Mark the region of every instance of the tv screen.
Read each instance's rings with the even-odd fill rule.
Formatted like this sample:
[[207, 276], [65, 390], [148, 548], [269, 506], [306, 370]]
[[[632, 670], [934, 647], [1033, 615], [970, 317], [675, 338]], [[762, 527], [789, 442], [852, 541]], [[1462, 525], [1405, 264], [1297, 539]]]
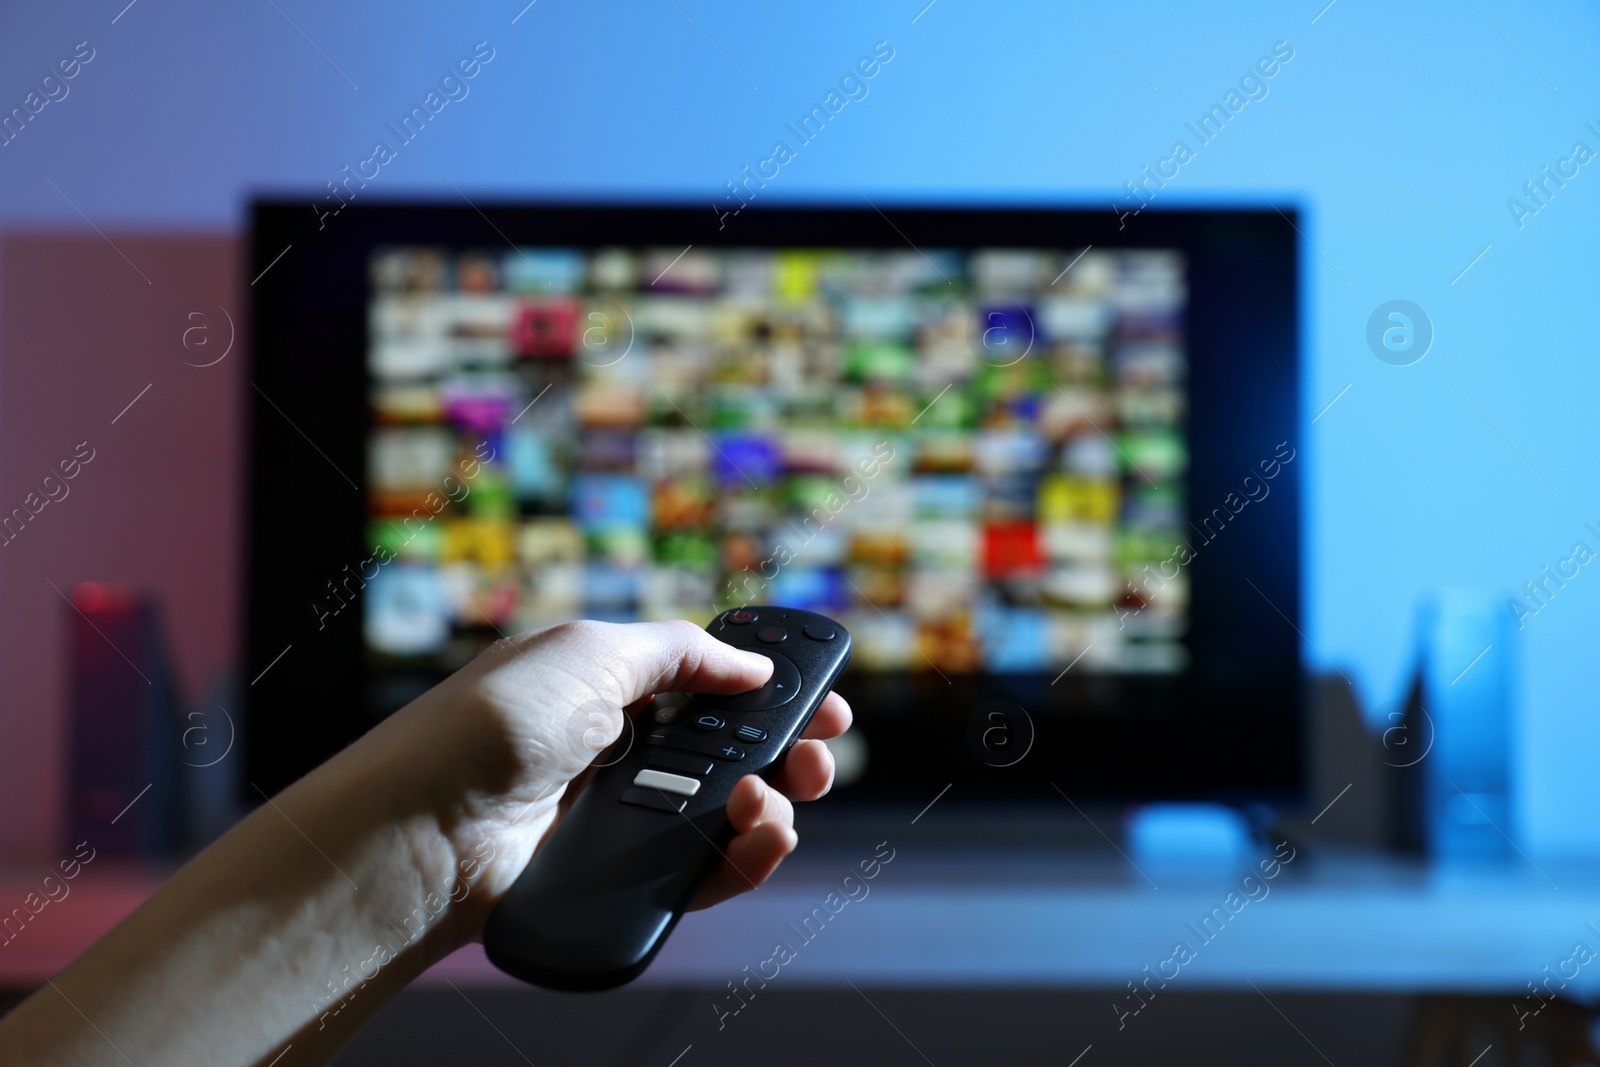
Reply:
[[1185, 535], [1185, 259], [1178, 250], [987, 249], [976, 250], [533, 248], [381, 247], [370, 258], [369, 327], [368, 547], [361, 597], [365, 645], [374, 668], [456, 668], [498, 636], [579, 617], [616, 621], [687, 618], [703, 624], [730, 606], [769, 602], [833, 615], [855, 635], [855, 666], [874, 671], [1179, 673], [1186, 663], [1187, 575], [1156, 570]]
[[276, 201], [257, 206], [251, 584], [251, 663], [272, 669], [251, 686], [251, 736], [259, 777], [283, 783], [504, 635], [576, 618], [708, 620], [730, 606], [777, 603], [835, 616], [854, 636], [854, 661], [841, 686], [854, 705], [866, 773], [839, 792], [890, 799], [958, 783], [967, 799], [1029, 796], [1057, 782], [1083, 796], [1284, 796], [1299, 785], [1299, 503], [1296, 243], [1292, 218], [1273, 212], [1150, 212], [1132, 221], [1101, 211], [788, 207], [710, 222], [698, 208], [576, 205], [351, 205], [335, 219]]

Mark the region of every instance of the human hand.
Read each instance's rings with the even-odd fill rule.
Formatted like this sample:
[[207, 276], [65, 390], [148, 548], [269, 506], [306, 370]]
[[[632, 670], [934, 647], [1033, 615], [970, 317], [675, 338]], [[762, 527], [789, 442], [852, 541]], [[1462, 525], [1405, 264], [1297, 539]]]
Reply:
[[[478, 939], [487, 916], [588, 781], [594, 759], [622, 735], [627, 719], [643, 710], [655, 694], [671, 692], [738, 693], [759, 687], [772, 672], [770, 659], [733, 648], [688, 621], [612, 624], [586, 621], [565, 624], [499, 641], [467, 666], [387, 721], [382, 728], [410, 750], [418, 786], [428, 789], [448, 850], [427, 863], [453, 862], [457, 873], [471, 871], [472, 887], [459, 907], [466, 938]], [[829, 791], [834, 761], [822, 739], [841, 735], [852, 721], [849, 705], [830, 692], [770, 783], [752, 774], [738, 781], [726, 805], [735, 835], [692, 906], [701, 909], [760, 885], [797, 845], [791, 800], [814, 800]]]
[[[0, 1045], [15, 1063], [107, 1063], [107, 1042], [127, 1061], [143, 1063], [277, 1063], [291, 1047], [298, 1063], [324, 1063], [404, 985], [466, 942], [480, 939], [488, 916], [586, 780], [589, 766], [655, 693], [677, 691], [733, 694], [759, 687], [773, 670], [771, 660], [724, 644], [689, 622], [635, 624], [571, 623], [506, 639], [267, 802], [202, 852], [43, 990], [0, 1020]], [[791, 800], [816, 799], [832, 785], [833, 760], [820, 739], [841, 734], [851, 722], [847, 703], [830, 693], [770, 784], [751, 775], [739, 781], [726, 805], [735, 836], [695, 902], [702, 908], [760, 884], [796, 845]]]

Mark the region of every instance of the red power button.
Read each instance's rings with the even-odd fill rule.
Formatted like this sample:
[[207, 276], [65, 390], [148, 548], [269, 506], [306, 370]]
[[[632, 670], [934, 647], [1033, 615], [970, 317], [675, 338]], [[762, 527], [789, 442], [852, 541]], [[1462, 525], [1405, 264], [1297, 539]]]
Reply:
[[758, 616], [752, 611], [740, 609], [728, 613], [725, 617], [725, 621], [731, 624], [740, 625], [744, 625], [756, 621]]

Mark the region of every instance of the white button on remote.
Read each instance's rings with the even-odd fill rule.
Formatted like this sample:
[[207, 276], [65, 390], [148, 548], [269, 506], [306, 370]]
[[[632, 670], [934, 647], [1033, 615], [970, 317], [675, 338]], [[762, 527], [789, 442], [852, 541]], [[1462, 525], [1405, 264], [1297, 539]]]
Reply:
[[645, 769], [638, 772], [633, 784], [642, 787], [651, 787], [687, 796], [694, 796], [698, 791], [702, 783], [697, 779], [652, 769]]

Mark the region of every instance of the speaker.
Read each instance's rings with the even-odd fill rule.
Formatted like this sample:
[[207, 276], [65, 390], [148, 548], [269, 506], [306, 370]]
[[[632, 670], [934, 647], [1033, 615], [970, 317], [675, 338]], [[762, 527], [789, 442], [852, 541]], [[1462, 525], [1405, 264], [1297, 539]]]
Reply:
[[70, 681], [68, 812], [69, 844], [86, 841], [102, 856], [156, 857], [174, 854], [182, 844], [182, 778], [183, 728], [174, 697], [163, 635], [162, 613], [155, 597], [120, 588], [84, 582], [73, 589], [67, 614]]

